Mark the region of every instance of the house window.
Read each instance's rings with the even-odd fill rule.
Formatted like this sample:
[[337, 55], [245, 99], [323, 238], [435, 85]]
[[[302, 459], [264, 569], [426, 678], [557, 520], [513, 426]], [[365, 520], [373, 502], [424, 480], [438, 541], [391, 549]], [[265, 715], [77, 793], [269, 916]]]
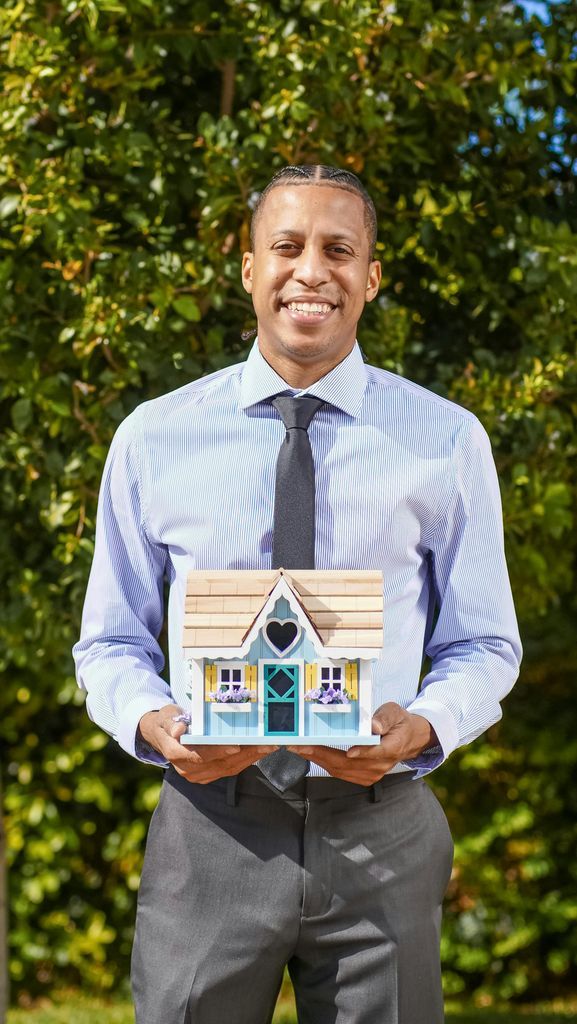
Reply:
[[229, 665], [227, 666], [218, 666], [218, 682], [220, 690], [239, 690], [244, 686], [245, 668], [244, 664]]
[[335, 690], [341, 690], [343, 687], [343, 665], [339, 664], [325, 664], [320, 666], [321, 688], [326, 690], [331, 687]]

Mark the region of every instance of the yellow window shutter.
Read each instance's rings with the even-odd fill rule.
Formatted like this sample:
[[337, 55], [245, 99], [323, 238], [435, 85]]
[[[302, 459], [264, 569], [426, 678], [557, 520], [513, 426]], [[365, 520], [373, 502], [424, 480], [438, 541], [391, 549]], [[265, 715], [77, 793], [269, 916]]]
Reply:
[[358, 667], [357, 662], [347, 662], [345, 666], [345, 687], [350, 700], [358, 700]]
[[217, 667], [213, 664], [205, 664], [204, 670], [205, 690], [205, 700], [209, 700], [209, 694], [217, 690]]
[[317, 666], [314, 664], [305, 664], [305, 692], [309, 692], [316, 688], [317, 670]]
[[257, 697], [256, 690], [257, 690], [258, 676], [257, 666], [247, 664], [245, 667], [245, 687], [255, 691], [255, 696], [250, 699], [256, 701]]

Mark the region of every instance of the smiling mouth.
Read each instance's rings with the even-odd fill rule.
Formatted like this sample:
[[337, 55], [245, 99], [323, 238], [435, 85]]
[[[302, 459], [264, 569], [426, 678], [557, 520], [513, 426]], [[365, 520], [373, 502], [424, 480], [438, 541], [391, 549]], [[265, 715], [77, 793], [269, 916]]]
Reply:
[[335, 306], [326, 302], [316, 302], [291, 301], [283, 303], [283, 307], [291, 314], [299, 318], [321, 318], [326, 316], [334, 310]]

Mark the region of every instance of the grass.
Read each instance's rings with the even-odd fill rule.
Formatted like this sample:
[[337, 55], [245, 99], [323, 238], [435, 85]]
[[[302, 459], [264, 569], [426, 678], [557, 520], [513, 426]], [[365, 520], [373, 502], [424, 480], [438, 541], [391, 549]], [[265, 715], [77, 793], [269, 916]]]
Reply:
[[[54, 1001], [30, 1008], [10, 1010], [6, 1024], [135, 1024], [131, 1004], [84, 997], [77, 992], [60, 994], [54, 997]], [[471, 1009], [447, 1009], [447, 1024], [564, 1024], [576, 1020], [577, 1004], [565, 1008], [527, 1007], [513, 1010]], [[274, 1016], [273, 1024], [296, 1024], [293, 995], [289, 984], [284, 984]]]

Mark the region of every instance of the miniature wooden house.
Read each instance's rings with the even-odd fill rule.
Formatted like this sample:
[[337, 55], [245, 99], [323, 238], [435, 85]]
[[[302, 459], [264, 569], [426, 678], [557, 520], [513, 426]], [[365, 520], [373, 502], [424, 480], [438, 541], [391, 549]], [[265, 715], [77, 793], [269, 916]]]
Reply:
[[377, 658], [382, 647], [383, 581], [381, 572], [326, 570], [277, 570], [263, 571], [193, 571], [188, 574], [185, 610], [183, 647], [189, 670], [190, 727], [182, 743], [270, 743], [276, 745], [370, 743], [379, 742], [371, 733], [372, 703], [371, 661]]

